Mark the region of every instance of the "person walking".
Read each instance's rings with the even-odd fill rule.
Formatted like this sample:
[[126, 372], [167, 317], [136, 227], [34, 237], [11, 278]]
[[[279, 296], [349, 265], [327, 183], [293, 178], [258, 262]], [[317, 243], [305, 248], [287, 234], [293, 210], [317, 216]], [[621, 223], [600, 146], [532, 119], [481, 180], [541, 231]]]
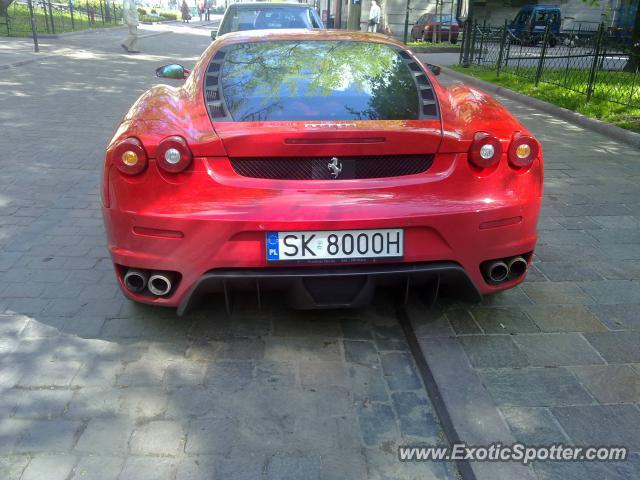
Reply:
[[205, 6], [204, 1], [200, 0], [197, 5], [197, 8], [199, 16], [199, 21], [202, 21], [204, 12], [205, 10]]
[[380, 6], [381, 0], [372, 1], [369, 15], [369, 19], [367, 31], [374, 33], [378, 31], [378, 25], [380, 24], [381, 14], [381, 10]]
[[139, 53], [138, 44], [138, 37], [137, 28], [139, 24], [139, 17], [135, 0], [123, 0], [123, 12], [122, 10], [123, 22], [128, 26], [128, 36], [123, 41], [121, 45], [124, 50], [130, 53]]
[[190, 11], [190, 9], [185, 0], [182, 1], [181, 9], [182, 19], [183, 23], [188, 23], [191, 18]]

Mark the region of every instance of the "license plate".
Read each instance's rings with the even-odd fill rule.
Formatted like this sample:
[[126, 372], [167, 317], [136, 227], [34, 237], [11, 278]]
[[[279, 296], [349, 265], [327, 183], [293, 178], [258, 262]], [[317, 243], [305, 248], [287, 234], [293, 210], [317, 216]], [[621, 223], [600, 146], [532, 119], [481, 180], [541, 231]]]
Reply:
[[382, 229], [378, 230], [307, 231], [289, 232], [266, 232], [266, 246], [267, 262], [332, 262], [363, 261], [381, 259], [399, 259], [403, 257], [404, 242], [402, 229]]

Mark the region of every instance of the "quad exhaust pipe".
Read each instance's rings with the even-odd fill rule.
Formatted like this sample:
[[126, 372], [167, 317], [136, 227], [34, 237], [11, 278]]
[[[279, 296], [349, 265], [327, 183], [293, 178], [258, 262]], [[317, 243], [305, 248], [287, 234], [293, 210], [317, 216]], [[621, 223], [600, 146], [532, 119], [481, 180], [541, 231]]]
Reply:
[[507, 279], [509, 274], [509, 269], [506, 263], [499, 260], [489, 262], [485, 268], [485, 273], [489, 280], [494, 283], [498, 283], [503, 281]]
[[520, 277], [526, 273], [528, 265], [526, 260], [522, 256], [518, 256], [511, 259], [507, 262], [507, 266], [509, 271], [509, 277], [514, 278]]
[[148, 288], [151, 293], [156, 296], [163, 296], [167, 294], [171, 291], [173, 284], [173, 275], [167, 272], [161, 272], [157, 271], [152, 273], [148, 282]]
[[144, 269], [129, 268], [123, 276], [123, 282], [126, 289], [131, 292], [138, 294], [142, 293], [146, 290], [154, 296], [164, 296], [170, 293], [175, 283], [176, 276], [174, 272], [156, 271], [142, 270]]
[[136, 269], [129, 269], [124, 276], [123, 281], [126, 288], [130, 291], [134, 293], [139, 293], [145, 290], [147, 286], [149, 279], [149, 274], [147, 271]]
[[518, 256], [503, 260], [495, 260], [486, 262], [483, 266], [483, 272], [486, 279], [495, 284], [503, 282], [509, 279], [513, 279], [518, 278], [525, 274], [527, 270], [528, 264], [527, 260], [522, 256]]

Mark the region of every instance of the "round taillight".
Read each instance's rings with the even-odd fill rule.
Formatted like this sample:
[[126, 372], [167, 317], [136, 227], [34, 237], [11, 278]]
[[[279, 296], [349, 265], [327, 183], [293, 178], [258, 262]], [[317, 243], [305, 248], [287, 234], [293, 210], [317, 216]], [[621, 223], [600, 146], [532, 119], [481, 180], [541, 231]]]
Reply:
[[508, 160], [511, 166], [515, 168], [526, 168], [530, 166], [538, 155], [539, 151], [539, 147], [537, 142], [532, 136], [523, 135], [519, 133], [515, 133], [512, 139], [508, 152]]
[[469, 160], [474, 166], [482, 169], [492, 167], [498, 163], [502, 155], [502, 146], [499, 140], [494, 136], [485, 132], [477, 132], [474, 137], [469, 153]]
[[165, 171], [171, 173], [178, 173], [183, 171], [188, 168], [192, 161], [192, 154], [185, 139], [179, 136], [171, 136], [162, 140], [156, 150], [156, 160], [160, 168]]
[[113, 151], [113, 162], [118, 169], [123, 173], [129, 175], [136, 175], [141, 173], [146, 169], [148, 162], [148, 158], [142, 143], [136, 138], [132, 137], [124, 140], [117, 144]]

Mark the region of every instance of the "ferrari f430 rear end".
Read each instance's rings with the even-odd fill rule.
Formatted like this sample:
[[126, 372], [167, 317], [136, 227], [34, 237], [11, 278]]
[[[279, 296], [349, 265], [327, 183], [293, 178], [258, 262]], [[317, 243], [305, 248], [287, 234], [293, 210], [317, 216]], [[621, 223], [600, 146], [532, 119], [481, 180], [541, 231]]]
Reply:
[[536, 226], [542, 192], [542, 150], [536, 139], [497, 102], [483, 92], [457, 84], [447, 88], [403, 46], [380, 36], [341, 32], [289, 32], [229, 34], [220, 38], [204, 53], [182, 88], [156, 87], [142, 96], [133, 106], [108, 147], [104, 169], [103, 200], [109, 247], [123, 291], [132, 300], [186, 309], [195, 299], [221, 292], [229, 305], [235, 292], [252, 291], [256, 296], [281, 295], [297, 308], [355, 307], [367, 304], [379, 288], [396, 288], [404, 295], [413, 287], [432, 296], [446, 290], [471, 299], [514, 286], [524, 279], [536, 243]]

